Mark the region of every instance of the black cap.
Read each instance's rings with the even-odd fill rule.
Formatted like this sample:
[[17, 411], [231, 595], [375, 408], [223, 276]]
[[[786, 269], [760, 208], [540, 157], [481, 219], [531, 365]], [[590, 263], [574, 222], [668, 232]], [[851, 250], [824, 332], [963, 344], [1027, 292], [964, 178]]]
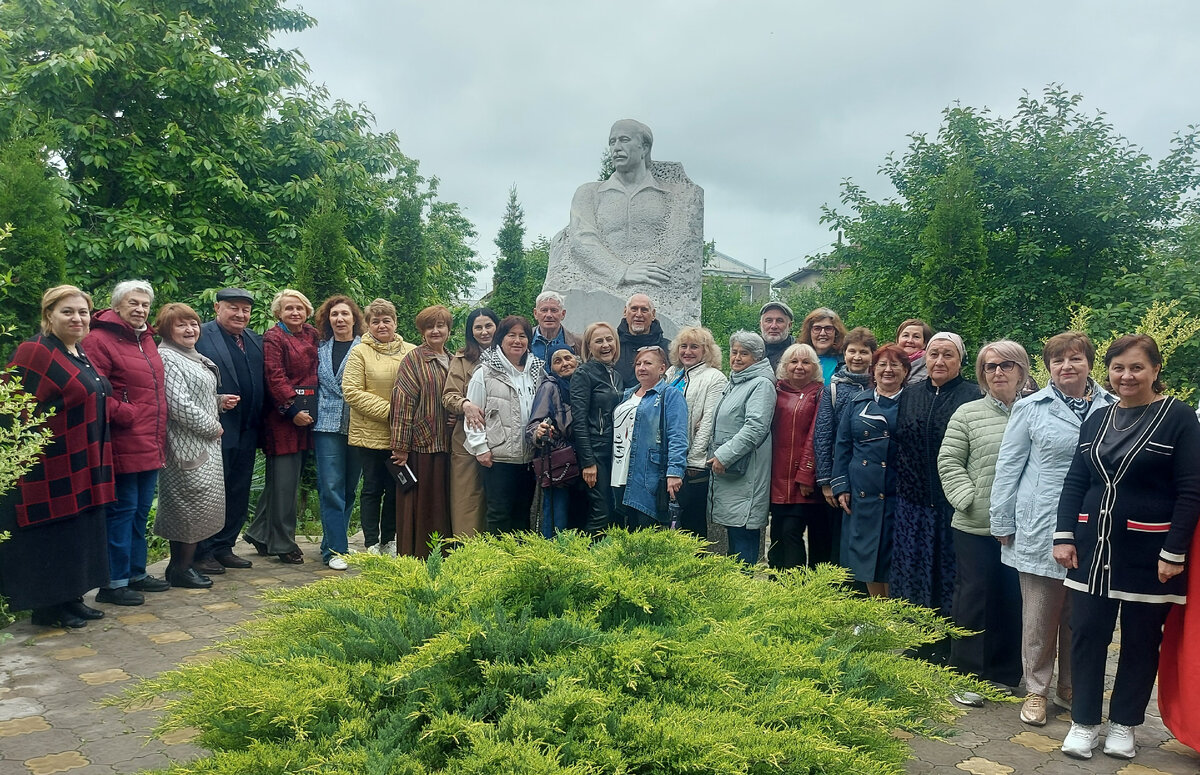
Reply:
[[777, 309], [783, 312], [790, 320], [794, 320], [794, 315], [790, 307], [785, 303], [781, 301], [769, 301], [762, 306], [760, 310], [760, 316], [771, 309]]
[[216, 294], [216, 301], [244, 301], [253, 304], [255, 299], [250, 292], [242, 288], [231, 287], [219, 290]]

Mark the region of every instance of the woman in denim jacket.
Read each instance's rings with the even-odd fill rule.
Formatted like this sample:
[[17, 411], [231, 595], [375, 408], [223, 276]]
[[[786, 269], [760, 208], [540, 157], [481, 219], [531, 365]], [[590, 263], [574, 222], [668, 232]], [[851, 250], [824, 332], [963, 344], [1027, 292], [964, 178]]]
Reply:
[[682, 485], [688, 448], [687, 430], [688, 418], [686, 399], [678, 390], [669, 388], [664, 378], [667, 368], [667, 353], [659, 346], [647, 346], [639, 349], [634, 358], [634, 369], [639, 385], [626, 390], [623, 401], [613, 412], [614, 435], [611, 482], [618, 513], [629, 529], [667, 524], [670, 518], [663, 511], [658, 494], [665, 476], [667, 496], [672, 500]]

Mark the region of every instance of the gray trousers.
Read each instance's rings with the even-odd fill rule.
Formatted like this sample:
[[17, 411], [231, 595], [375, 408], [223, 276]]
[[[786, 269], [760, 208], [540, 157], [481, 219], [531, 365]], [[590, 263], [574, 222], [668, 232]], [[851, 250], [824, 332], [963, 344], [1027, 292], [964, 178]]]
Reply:
[[246, 531], [246, 535], [266, 545], [269, 554], [276, 555], [289, 553], [298, 550], [295, 538], [299, 500], [299, 482], [306, 452], [298, 452], [290, 454], [266, 456], [265, 485], [256, 507], [255, 519]]
[[1061, 580], [1023, 572], [1018, 574], [1022, 597], [1022, 660], [1024, 677], [1028, 693], [1048, 696], [1056, 655], [1058, 660], [1057, 694], [1061, 698], [1070, 699], [1072, 691], [1070, 650], [1071, 646], [1070, 607], [1068, 591]]

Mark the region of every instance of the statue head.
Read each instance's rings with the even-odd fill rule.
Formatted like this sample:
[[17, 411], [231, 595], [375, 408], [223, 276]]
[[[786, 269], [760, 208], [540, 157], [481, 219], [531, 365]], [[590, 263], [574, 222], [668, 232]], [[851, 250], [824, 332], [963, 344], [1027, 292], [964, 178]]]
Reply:
[[610, 131], [609, 142], [609, 152], [612, 157], [615, 168], [619, 171], [630, 171], [642, 165], [649, 169], [653, 136], [649, 127], [642, 123], [631, 119], [623, 119], [614, 123]]

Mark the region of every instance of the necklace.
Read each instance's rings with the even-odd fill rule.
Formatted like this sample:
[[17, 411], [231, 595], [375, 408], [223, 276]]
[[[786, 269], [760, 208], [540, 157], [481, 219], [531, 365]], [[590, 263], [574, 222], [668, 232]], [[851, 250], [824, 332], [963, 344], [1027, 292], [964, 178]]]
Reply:
[[1124, 428], [1118, 427], [1116, 423], [1116, 411], [1113, 412], [1111, 425], [1114, 430], [1120, 432], [1125, 432], [1136, 426], [1144, 417], [1150, 405], [1151, 404], [1145, 404], [1136, 419]]

